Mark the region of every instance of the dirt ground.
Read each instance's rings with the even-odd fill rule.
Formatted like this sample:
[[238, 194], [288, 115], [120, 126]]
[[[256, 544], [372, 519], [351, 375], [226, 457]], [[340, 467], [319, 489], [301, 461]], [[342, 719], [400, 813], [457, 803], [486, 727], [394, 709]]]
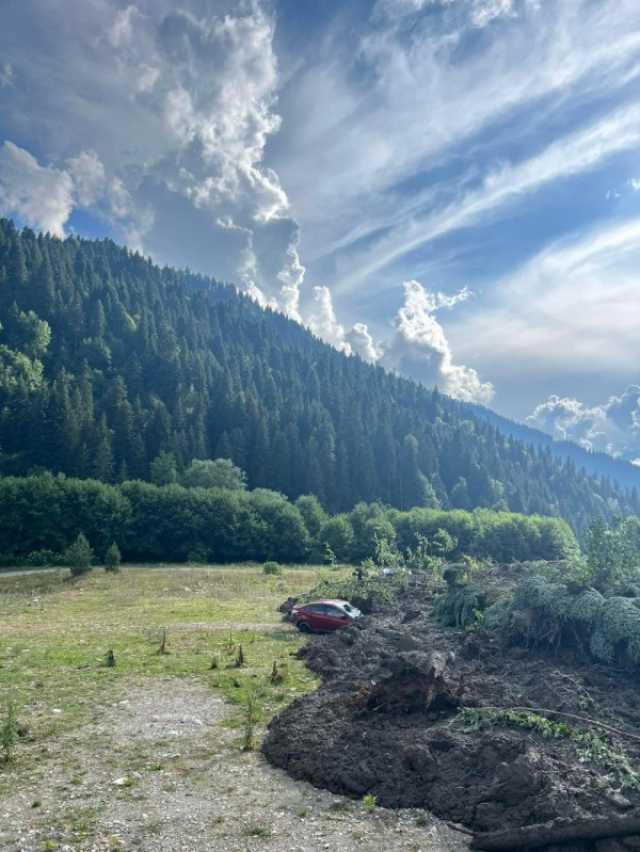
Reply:
[[[640, 799], [640, 699], [638, 675], [566, 659], [548, 658], [521, 647], [504, 647], [491, 634], [438, 628], [425, 610], [408, 613], [401, 608], [392, 614], [367, 617], [360, 629], [352, 628], [330, 636], [318, 637], [302, 650], [308, 666], [323, 678], [321, 689], [298, 699], [272, 721], [263, 749], [270, 761], [298, 779], [304, 779], [332, 791], [358, 797], [371, 793], [386, 807], [423, 807], [440, 817], [481, 833], [542, 823], [561, 817], [580, 819], [638, 813]], [[592, 742], [496, 722], [476, 729], [460, 721], [459, 709], [524, 707], [560, 712], [603, 722], [630, 734], [630, 738], [607, 732], [607, 755], [598, 754]], [[425, 698], [434, 651], [446, 662], [446, 683], [438, 701], [426, 710]], [[573, 732], [585, 729], [578, 718], [568, 720]], [[571, 846], [572, 850], [605, 849], [600, 845]], [[609, 840], [607, 850], [624, 848]], [[628, 840], [639, 848], [640, 838]]]
[[244, 850], [316, 850], [402, 852], [467, 849], [466, 837], [422, 810], [388, 810], [377, 807], [370, 813], [363, 804], [300, 781], [269, 765], [259, 752], [242, 753], [238, 746], [239, 731], [228, 723], [235, 714], [225, 699], [197, 681], [181, 678], [148, 678], [128, 683], [114, 703], [102, 708], [92, 723], [43, 744], [23, 744], [21, 761], [34, 761], [25, 783], [24, 769], [4, 769], [22, 773], [14, 791], [0, 801], [0, 851], [5, 852], [75, 852], [133, 850], [144, 852], [228, 852]]

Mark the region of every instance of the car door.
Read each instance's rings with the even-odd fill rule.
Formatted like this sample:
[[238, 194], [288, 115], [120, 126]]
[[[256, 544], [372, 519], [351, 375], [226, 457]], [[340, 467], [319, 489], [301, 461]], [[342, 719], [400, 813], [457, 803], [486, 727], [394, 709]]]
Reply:
[[325, 626], [321, 629], [328, 630], [333, 630], [338, 629], [350, 623], [350, 620], [344, 611], [337, 607], [328, 604], [322, 606], [323, 611], [321, 614], [322, 619]]

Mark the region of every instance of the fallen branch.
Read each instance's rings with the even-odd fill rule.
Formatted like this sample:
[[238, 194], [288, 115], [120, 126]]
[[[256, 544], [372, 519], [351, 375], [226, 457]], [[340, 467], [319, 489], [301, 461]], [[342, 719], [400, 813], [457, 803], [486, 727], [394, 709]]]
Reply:
[[595, 840], [640, 834], [640, 816], [637, 813], [620, 817], [605, 817], [574, 821], [561, 819], [514, 829], [510, 829], [494, 832], [474, 834], [471, 845], [473, 849], [484, 850], [522, 850], [535, 849], [560, 843], [582, 840]]
[[546, 714], [552, 716], [558, 716], [578, 721], [585, 724], [598, 727], [609, 732], [640, 743], [640, 736], [632, 734], [623, 730], [587, 717], [561, 711], [532, 707], [508, 707], [480, 706], [469, 709], [479, 712], [485, 711], [498, 712], [517, 712], [534, 713], [540, 715]]

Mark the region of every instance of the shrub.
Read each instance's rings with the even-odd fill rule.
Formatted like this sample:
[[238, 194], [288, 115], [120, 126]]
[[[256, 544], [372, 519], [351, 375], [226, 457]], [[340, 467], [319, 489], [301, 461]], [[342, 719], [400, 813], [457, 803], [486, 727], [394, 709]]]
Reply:
[[116, 573], [119, 571], [121, 562], [121, 554], [117, 545], [114, 541], [108, 549], [105, 555], [104, 565], [107, 572]]
[[18, 725], [15, 712], [15, 705], [13, 701], [9, 700], [6, 705], [4, 717], [0, 722], [0, 747], [5, 762], [8, 763], [12, 761], [15, 748], [18, 738]]
[[72, 576], [79, 576], [89, 572], [91, 570], [94, 554], [89, 542], [83, 533], [79, 533], [75, 541], [65, 550], [64, 561], [70, 568]]
[[263, 566], [263, 573], [266, 575], [279, 575], [281, 572], [281, 568], [278, 562], [272, 561], [266, 561]]
[[26, 558], [25, 564], [30, 567], [48, 567], [60, 565], [62, 557], [60, 553], [57, 553], [51, 550], [42, 549], [31, 552]]

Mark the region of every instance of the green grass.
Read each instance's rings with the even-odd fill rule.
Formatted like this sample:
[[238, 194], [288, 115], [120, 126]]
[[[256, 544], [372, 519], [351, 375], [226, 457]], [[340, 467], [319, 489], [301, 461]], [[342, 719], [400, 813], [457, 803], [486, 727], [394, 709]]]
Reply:
[[[0, 599], [2, 603], [2, 632], [0, 638], [0, 706], [13, 699], [19, 720], [28, 724], [37, 743], [99, 717], [104, 705], [116, 700], [124, 682], [157, 676], [195, 677], [221, 691], [237, 705], [245, 705], [250, 695], [256, 700], [259, 725], [300, 693], [315, 687], [315, 679], [293, 655], [304, 640], [290, 625], [283, 623], [277, 607], [288, 595], [299, 595], [314, 586], [326, 573], [326, 569], [305, 566], [284, 568], [281, 575], [265, 575], [260, 565], [125, 567], [116, 575], [97, 570], [72, 583], [66, 571], [31, 573], [21, 576], [0, 576]], [[269, 677], [274, 661], [285, 674], [283, 682], [272, 686]], [[246, 665], [235, 669], [238, 645], [242, 645]], [[114, 650], [115, 666], [107, 668], [105, 661], [108, 650]], [[158, 654], [162, 633], [167, 630], [166, 653]], [[241, 708], [232, 723], [242, 724]], [[212, 658], [217, 657], [217, 668], [210, 670]]]

